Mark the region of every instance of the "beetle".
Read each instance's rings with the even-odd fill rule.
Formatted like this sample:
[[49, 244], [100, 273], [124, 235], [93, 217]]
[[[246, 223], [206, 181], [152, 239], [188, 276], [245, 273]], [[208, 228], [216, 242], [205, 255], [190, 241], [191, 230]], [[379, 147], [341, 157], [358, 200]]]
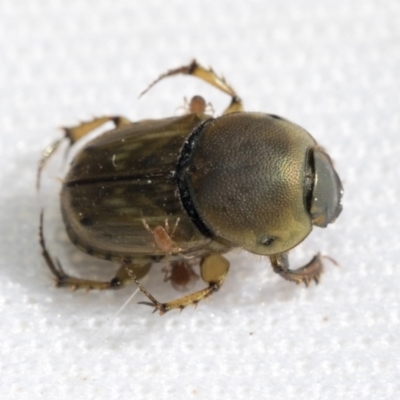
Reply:
[[[65, 137], [73, 145], [93, 130], [110, 121], [115, 124], [115, 128], [93, 139], [77, 153], [63, 182], [61, 192], [61, 211], [66, 230], [71, 241], [81, 250], [96, 257], [120, 263], [121, 267], [111, 281], [86, 280], [67, 275], [58, 261], [54, 262], [44, 242], [42, 211], [39, 231], [42, 253], [59, 286], [76, 288], [99, 289], [120, 288], [134, 281], [155, 309], [161, 314], [173, 309], [182, 309], [209, 296], [220, 288], [228, 273], [229, 263], [223, 254], [234, 248], [241, 248], [252, 253], [269, 257], [273, 270], [286, 280], [308, 285], [311, 281], [318, 282], [324, 267], [319, 253], [308, 263], [297, 269], [289, 269], [288, 251], [303, 241], [315, 226], [324, 227], [335, 221], [342, 209], [342, 184], [327, 153], [306, 130], [282, 117], [259, 112], [245, 112], [240, 98], [226, 81], [194, 60], [188, 65], [167, 71], [151, 84], [142, 94], [164, 78], [181, 74], [197, 77], [229, 95], [232, 101], [222, 115], [216, 118], [206, 113], [206, 101], [200, 96], [193, 97], [184, 115], [161, 119], [132, 122], [121, 116], [101, 117], [65, 130]], [[192, 268], [193, 261], [200, 263], [200, 274], [207, 287], [176, 300], [161, 303], [143, 287], [139, 280], [147, 273], [152, 264], [164, 259], [167, 263], [166, 279], [183, 288], [197, 277]], [[59, 140], [46, 149], [39, 164], [38, 177], [49, 158], [60, 145]]]

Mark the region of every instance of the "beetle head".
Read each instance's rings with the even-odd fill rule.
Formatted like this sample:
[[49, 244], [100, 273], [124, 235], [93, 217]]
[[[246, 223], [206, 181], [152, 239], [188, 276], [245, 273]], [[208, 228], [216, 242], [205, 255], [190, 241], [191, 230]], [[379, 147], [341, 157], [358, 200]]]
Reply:
[[342, 211], [342, 200], [343, 190], [341, 182], [334, 168], [330, 157], [321, 149], [317, 147], [310, 151], [310, 162], [312, 166], [312, 185], [311, 189], [307, 189], [310, 196], [308, 202], [308, 209], [314, 226], [325, 227], [330, 223], [333, 223]]

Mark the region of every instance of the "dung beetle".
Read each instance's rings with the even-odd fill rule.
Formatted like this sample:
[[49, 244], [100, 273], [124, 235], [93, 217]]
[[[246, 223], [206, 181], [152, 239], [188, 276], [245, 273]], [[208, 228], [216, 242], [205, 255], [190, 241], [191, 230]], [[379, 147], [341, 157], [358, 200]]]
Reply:
[[[90, 141], [77, 153], [63, 182], [61, 193], [61, 210], [68, 237], [82, 251], [99, 258], [118, 262], [121, 266], [114, 278], [106, 282], [81, 279], [66, 275], [59, 262], [54, 262], [46, 247], [43, 232], [43, 212], [40, 224], [40, 242], [43, 255], [59, 286], [92, 289], [120, 288], [134, 281], [151, 302], [146, 302], [162, 314], [172, 309], [182, 309], [207, 297], [220, 288], [229, 270], [229, 262], [221, 255], [234, 248], [240, 248], [255, 254], [268, 256], [274, 271], [287, 280], [308, 285], [311, 280], [318, 281], [324, 267], [319, 254], [301, 268], [289, 269], [287, 252], [303, 241], [315, 226], [325, 227], [336, 219], [342, 210], [342, 185], [329, 156], [306, 130], [284, 118], [259, 112], [244, 112], [241, 99], [226, 81], [194, 60], [189, 65], [167, 71], [149, 86], [142, 94], [163, 78], [180, 74], [193, 75], [231, 96], [230, 104], [221, 117], [207, 115], [207, 104], [201, 96], [193, 96], [184, 115], [164, 119], [133, 122], [119, 116], [97, 118], [65, 130], [65, 136], [72, 145], [95, 129], [110, 121], [115, 124], [115, 128]], [[164, 303], [157, 301], [139, 282], [153, 263], [166, 260], [165, 276], [176, 288], [187, 289], [198, 277], [192, 268], [193, 263], [200, 263], [200, 277], [208, 284], [205, 288], [175, 300]], [[38, 180], [46, 162], [60, 144], [60, 140], [46, 148], [38, 170]]]

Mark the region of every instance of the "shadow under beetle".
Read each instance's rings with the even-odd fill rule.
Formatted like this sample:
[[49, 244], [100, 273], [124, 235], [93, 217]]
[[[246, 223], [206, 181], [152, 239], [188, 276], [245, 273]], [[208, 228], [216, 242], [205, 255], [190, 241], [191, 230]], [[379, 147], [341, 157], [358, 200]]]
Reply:
[[[142, 94], [163, 78], [179, 74], [194, 75], [231, 96], [231, 103], [221, 117], [214, 118], [206, 113], [206, 103], [201, 96], [192, 97], [186, 115], [156, 120], [145, 120], [133, 123], [123, 117], [101, 117], [72, 128], [64, 128], [71, 145], [106, 122], [112, 121], [116, 127], [86, 144], [75, 157], [63, 182], [61, 193], [61, 211], [69, 238], [81, 250], [96, 257], [121, 263], [121, 267], [113, 279], [107, 282], [80, 279], [66, 275], [58, 261], [54, 262], [45, 245], [43, 234], [43, 212], [40, 225], [40, 241], [43, 255], [59, 286], [77, 288], [98, 289], [119, 288], [134, 281], [149, 300], [149, 304], [162, 314], [172, 309], [182, 309], [207, 297], [220, 288], [229, 270], [229, 262], [221, 255], [234, 248], [240, 248], [256, 254], [269, 256], [274, 271], [289, 281], [308, 284], [311, 280], [318, 281], [323, 268], [320, 254], [303, 267], [293, 270], [289, 269], [287, 252], [305, 239], [314, 226], [325, 227], [341, 213], [342, 185], [329, 157], [308, 132], [284, 118], [269, 114], [243, 111], [242, 101], [224, 79], [194, 61], [188, 65], [168, 71], [151, 84]], [[167, 260], [166, 277], [178, 288], [186, 288], [197, 279], [191, 264], [199, 260], [201, 277], [207, 284], [206, 288], [172, 301], [160, 303], [137, 281], [147, 273], [152, 263]], [[60, 139], [45, 150], [38, 171], [38, 179], [47, 160], [61, 143]]]

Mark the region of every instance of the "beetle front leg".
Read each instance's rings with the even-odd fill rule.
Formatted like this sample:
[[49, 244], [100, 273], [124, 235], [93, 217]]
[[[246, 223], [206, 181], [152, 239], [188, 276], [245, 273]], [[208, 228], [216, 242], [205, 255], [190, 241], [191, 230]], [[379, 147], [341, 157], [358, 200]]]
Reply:
[[127, 118], [120, 116], [115, 116], [111, 117], [109, 116], [107, 117], [102, 117], [96, 118], [90, 121], [83, 122], [77, 126], [69, 128], [64, 126], [63, 128], [65, 135], [63, 138], [59, 139], [52, 143], [43, 151], [42, 156], [39, 162], [37, 173], [36, 188], [39, 189], [40, 185], [40, 180], [41, 174], [48, 160], [54, 153], [58, 148], [65, 138], [69, 139], [71, 146], [80, 139], [101, 126], [107, 122], [112, 121], [117, 129], [118, 128], [132, 124]]
[[243, 105], [241, 100], [232, 87], [227, 83], [223, 77], [219, 77], [211, 68], [207, 69], [203, 67], [194, 59], [189, 65], [180, 67], [178, 68], [172, 69], [161, 75], [153, 82], [141, 93], [139, 97], [143, 95], [152, 87], [157, 83], [163, 79], [167, 77], [181, 74], [194, 76], [206, 82], [227, 94], [233, 97], [230, 104], [223, 114], [227, 114], [233, 112], [239, 111], [243, 111]]
[[304, 266], [294, 270], [289, 270], [289, 265], [287, 253], [282, 254], [269, 256], [274, 272], [277, 273], [285, 279], [297, 283], [303, 283], [307, 286], [313, 279], [317, 284], [323, 271], [323, 266], [320, 254], [319, 253], [316, 255]]
[[200, 265], [201, 275], [202, 279], [210, 285], [208, 287], [186, 296], [166, 303], [161, 303], [144, 288], [134, 275], [134, 274], [130, 272], [132, 278], [138, 286], [142, 293], [146, 295], [151, 302], [142, 302], [141, 304], [149, 305], [154, 307], [157, 311], [158, 309], [160, 316], [173, 309], [178, 309], [182, 310], [190, 304], [197, 305], [202, 300], [208, 297], [213, 293], [219, 290], [229, 270], [229, 263], [225, 258], [218, 254], [214, 254], [207, 257], [202, 260]]

